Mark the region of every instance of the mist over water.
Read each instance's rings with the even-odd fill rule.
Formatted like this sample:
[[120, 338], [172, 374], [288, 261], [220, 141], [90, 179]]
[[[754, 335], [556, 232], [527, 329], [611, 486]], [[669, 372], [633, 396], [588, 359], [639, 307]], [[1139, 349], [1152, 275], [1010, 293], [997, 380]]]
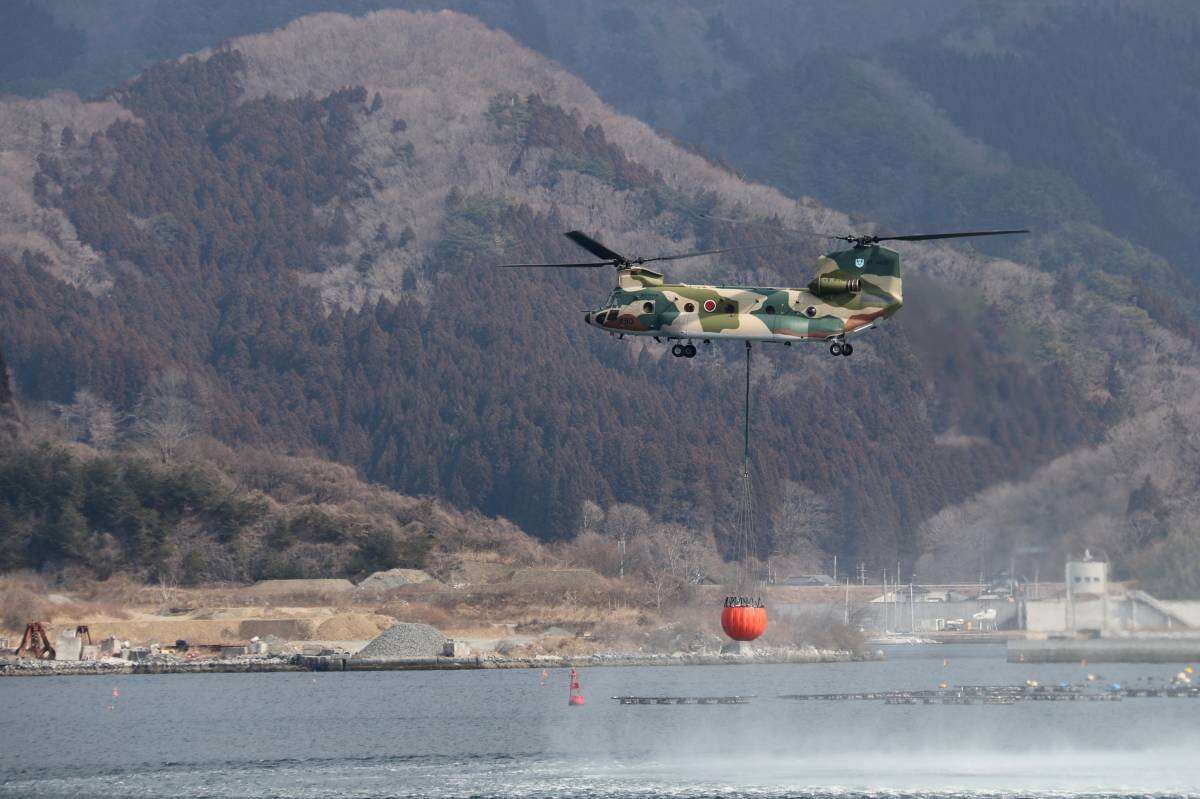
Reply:
[[[942, 647], [924, 657], [897, 656], [885, 663], [717, 667], [588, 669], [582, 673], [586, 707], [567, 708], [566, 670], [554, 670], [543, 688], [537, 671], [419, 672], [144, 676], [115, 678], [55, 678], [0, 681], [0, 796], [163, 795], [198, 797], [353, 796], [685, 797], [1086, 795], [1091, 796], [1200, 795], [1200, 707], [1188, 699], [1021, 703], [1010, 706], [888, 706], [876, 701], [798, 702], [777, 699], [778, 694], [902, 688], [934, 688], [942, 680], [957, 684], [1081, 681], [1088, 672], [1075, 664], [1006, 664], [997, 648]], [[609, 697], [622, 694], [659, 695], [755, 694], [752, 704], [732, 706], [620, 706]], [[1126, 683], [1170, 677], [1181, 666], [1124, 664], [1089, 668], [1106, 680]], [[38, 708], [41, 717], [55, 720], [29, 734], [29, 715], [12, 708]]]

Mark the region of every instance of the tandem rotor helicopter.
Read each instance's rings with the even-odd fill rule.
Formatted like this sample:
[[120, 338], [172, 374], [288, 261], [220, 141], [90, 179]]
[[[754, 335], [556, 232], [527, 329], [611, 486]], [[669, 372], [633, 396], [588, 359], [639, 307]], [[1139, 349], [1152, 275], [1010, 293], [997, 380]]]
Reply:
[[775, 288], [729, 285], [705, 285], [667, 282], [662, 273], [645, 268], [645, 264], [739, 251], [798, 244], [794, 241], [649, 257], [627, 258], [578, 230], [564, 233], [571, 241], [600, 260], [576, 263], [502, 264], [507, 268], [592, 268], [610, 266], [617, 268], [617, 285], [601, 308], [585, 313], [585, 322], [618, 336], [635, 335], [674, 342], [671, 352], [676, 357], [693, 358], [698, 350], [693, 342], [732, 339], [747, 342], [775, 342], [790, 346], [793, 341], [826, 343], [832, 356], [850, 356], [854, 350], [849, 338], [861, 334], [897, 312], [903, 303], [899, 253], [878, 243], [884, 241], [916, 241], [1028, 233], [1024, 229], [886, 236], [868, 235], [830, 235], [784, 231], [848, 242], [851, 247], [819, 257], [815, 277], [803, 288]]

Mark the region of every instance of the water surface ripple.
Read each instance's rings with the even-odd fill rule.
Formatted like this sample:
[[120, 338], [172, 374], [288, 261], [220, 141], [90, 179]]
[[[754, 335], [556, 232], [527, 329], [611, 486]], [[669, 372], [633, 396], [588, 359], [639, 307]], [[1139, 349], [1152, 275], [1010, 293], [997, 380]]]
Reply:
[[[1121, 702], [1043, 702], [1001, 706], [889, 706], [875, 702], [795, 702], [775, 699], [779, 694], [934, 688], [941, 682], [964, 684], [1082, 681], [1090, 671], [1106, 683], [1163, 680], [1183, 668], [1179, 665], [1007, 664], [996, 647], [945, 647], [895, 652], [887, 663], [588, 669], [582, 673], [586, 707], [568, 708], [566, 671], [555, 669], [544, 687], [537, 671], [228, 674], [0, 679], [0, 797], [487, 797], [793, 797], [1200, 796], [1200, 701], [1183, 699], [1128, 699]], [[620, 706], [608, 697], [621, 694], [660, 695], [754, 694], [752, 704], [736, 706]]]

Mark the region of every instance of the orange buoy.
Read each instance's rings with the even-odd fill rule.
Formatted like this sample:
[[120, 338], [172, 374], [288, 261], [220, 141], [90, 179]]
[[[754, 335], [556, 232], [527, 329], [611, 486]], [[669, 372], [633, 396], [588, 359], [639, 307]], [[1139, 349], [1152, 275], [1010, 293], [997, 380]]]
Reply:
[[570, 674], [570, 687], [568, 703], [569, 706], [581, 706], [585, 704], [584, 698], [580, 692], [580, 685], [577, 670], [572, 668]]
[[743, 597], [727, 597], [721, 618], [722, 629], [732, 640], [747, 642], [758, 638], [767, 630], [768, 620], [767, 613], [761, 601], [748, 599]]

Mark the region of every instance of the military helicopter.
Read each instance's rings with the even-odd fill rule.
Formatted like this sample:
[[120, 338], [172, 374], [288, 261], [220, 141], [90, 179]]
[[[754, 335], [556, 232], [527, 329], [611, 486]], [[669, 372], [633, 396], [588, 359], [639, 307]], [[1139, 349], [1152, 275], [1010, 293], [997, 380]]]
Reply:
[[815, 277], [803, 288], [775, 288], [729, 285], [705, 285], [667, 282], [662, 273], [645, 268], [645, 264], [769, 247], [794, 245], [799, 242], [753, 245], [653, 257], [627, 258], [577, 229], [564, 235], [599, 261], [571, 263], [502, 264], [505, 268], [593, 268], [609, 266], [617, 268], [617, 284], [602, 307], [585, 313], [584, 322], [619, 336], [650, 336], [661, 343], [664, 339], [673, 343], [671, 351], [675, 357], [693, 358], [697, 353], [696, 340], [707, 344], [716, 339], [780, 343], [789, 346], [795, 341], [826, 343], [832, 356], [850, 356], [854, 349], [848, 338], [864, 333], [899, 311], [903, 303], [899, 253], [878, 243], [885, 241], [916, 241], [1029, 233], [1022, 229], [889, 236], [867, 235], [829, 235], [795, 231], [798, 235], [816, 236], [848, 242], [849, 248], [822, 255], [817, 261]]

